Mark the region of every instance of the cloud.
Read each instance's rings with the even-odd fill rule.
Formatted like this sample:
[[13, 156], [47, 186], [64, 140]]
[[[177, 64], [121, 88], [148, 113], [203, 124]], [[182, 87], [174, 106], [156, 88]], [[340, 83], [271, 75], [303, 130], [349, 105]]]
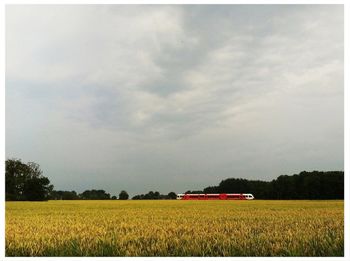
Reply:
[[343, 8], [335, 5], [219, 5], [147, 5], [25, 6], [17, 5], [6, 7], [6, 155], [38, 161], [59, 188], [83, 189], [87, 186], [100, 186], [110, 190], [130, 187], [133, 192], [144, 192], [148, 189], [171, 190], [183, 190], [215, 184], [222, 178], [237, 177], [271, 179], [283, 173], [290, 174], [306, 169], [343, 169]]

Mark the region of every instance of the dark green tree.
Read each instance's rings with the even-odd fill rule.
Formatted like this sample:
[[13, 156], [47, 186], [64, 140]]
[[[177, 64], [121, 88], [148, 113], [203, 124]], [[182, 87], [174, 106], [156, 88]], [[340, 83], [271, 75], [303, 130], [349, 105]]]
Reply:
[[110, 194], [105, 192], [104, 190], [97, 190], [94, 189], [90, 190], [86, 190], [78, 196], [82, 199], [89, 200], [105, 200], [110, 199]]
[[56, 190], [52, 191], [50, 195], [50, 199], [57, 200], [74, 200], [79, 199], [79, 197], [75, 191], [54, 191]]
[[119, 199], [122, 200], [127, 200], [129, 197], [128, 193], [124, 190], [122, 190], [119, 195]]
[[160, 194], [157, 190], [156, 192], [150, 191], [146, 194], [136, 195], [133, 197], [131, 198], [134, 200], [161, 200], [172, 199], [176, 199], [177, 197], [176, 193], [175, 192], [171, 192], [167, 194]]
[[94, 189], [90, 190], [86, 190], [78, 196], [82, 199], [97, 200], [106, 199], [110, 199], [111, 197], [111, 195], [102, 189]]
[[177, 198], [177, 194], [174, 192], [169, 192], [167, 196], [168, 199], [176, 199]]
[[5, 161], [5, 196], [6, 200], [18, 200], [16, 201], [24, 200], [39, 201], [48, 200], [51, 192], [53, 189], [53, 185], [51, 185], [49, 179], [43, 176], [40, 167], [37, 163], [31, 162], [25, 164], [19, 159], [9, 159]]
[[156, 191], [153, 196], [153, 199], [160, 199], [161, 197], [160, 193], [157, 191]]
[[[204, 193], [252, 193], [256, 199], [344, 199], [344, 171], [329, 171], [325, 172], [321, 171], [316, 171], [308, 172], [304, 171], [297, 174], [291, 175], [282, 175], [271, 181], [250, 180], [233, 178], [222, 180], [218, 186], [211, 186], [204, 189]], [[196, 191], [188, 191], [185, 193], [199, 193]]]

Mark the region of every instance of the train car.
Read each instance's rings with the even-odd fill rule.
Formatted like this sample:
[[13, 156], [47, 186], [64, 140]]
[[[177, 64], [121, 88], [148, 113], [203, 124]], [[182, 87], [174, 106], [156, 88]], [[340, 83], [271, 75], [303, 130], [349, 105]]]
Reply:
[[254, 199], [254, 196], [251, 194], [233, 193], [235, 194], [225, 193], [221, 193], [219, 194], [177, 194], [177, 199], [180, 200], [250, 200]]

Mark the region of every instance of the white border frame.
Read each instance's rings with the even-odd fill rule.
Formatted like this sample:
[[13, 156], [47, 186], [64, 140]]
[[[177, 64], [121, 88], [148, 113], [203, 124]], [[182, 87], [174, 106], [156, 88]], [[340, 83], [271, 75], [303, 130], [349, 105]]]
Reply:
[[1, 91], [0, 96], [0, 118], [1, 126], [0, 131], [1, 135], [0, 136], [0, 153], [1, 157], [0, 164], [1, 177], [0, 186], [0, 234], [1, 232], [0, 241], [0, 259], [5, 256], [5, 174], [4, 176], [5, 170], [5, 6], [0, 1], [0, 40], [1, 38], [0, 45], [0, 80]]
[[[0, 154], [2, 159], [0, 161], [1, 176], [0, 187], [0, 234], [0, 259], [9, 260], [23, 260], [29, 258], [21, 257], [5, 257], [5, 184], [4, 180], [5, 158], [5, 63], [5, 5], [10, 4], [57, 4], [61, 5], [66, 4], [340, 4], [344, 5], [344, 104], [344, 169], [345, 177], [344, 215], [344, 257], [284, 257], [283, 260], [350, 260], [350, 204], [349, 200], [350, 192], [350, 150], [350, 120], [350, 116], [349, 63], [349, 33], [350, 27], [349, 23], [350, 7], [350, 3], [345, 0], [308, 0], [304, 1], [298, 0], [293, 1], [289, 0], [282, 1], [252, 0], [215, 0], [162, 0], [148, 0], [144, 1], [140, 0], [78, 0], [64, 0], [60, 1], [56, 0], [37, 0], [33, 1], [13, 0], [0, 0], [0, 33], [1, 37], [0, 46], [0, 81], [1, 85], [0, 96], [0, 122], [3, 124], [0, 130]], [[29, 259], [34, 260], [94, 260], [98, 259], [109, 260], [123, 260], [126, 258], [136, 260], [149, 260], [153, 259], [170, 260], [183, 260], [185, 257], [99, 257], [95, 258], [91, 257], [37, 257]], [[205, 257], [203, 258], [208, 261], [221, 259], [232, 260], [279, 260], [279, 257]], [[202, 260], [203, 257], [190, 257], [184, 259], [191, 260]]]
[[344, 7], [344, 193], [345, 191], [344, 198], [344, 255], [346, 259], [350, 260], [350, 228], [349, 224], [350, 210], [350, 201], [349, 203], [350, 195], [349, 187], [350, 181], [350, 142], [350, 107], [349, 72], [349, 54], [350, 56], [349, 48], [350, 40], [349, 42], [350, 19], [349, 21], [350, 9], [350, 5], [348, 2]]

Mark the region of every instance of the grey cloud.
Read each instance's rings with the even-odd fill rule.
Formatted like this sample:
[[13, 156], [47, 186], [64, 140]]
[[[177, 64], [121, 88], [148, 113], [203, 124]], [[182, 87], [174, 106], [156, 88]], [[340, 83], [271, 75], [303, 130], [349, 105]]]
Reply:
[[323, 169], [343, 169], [343, 7], [334, 5], [182, 5], [163, 6], [93, 5], [89, 6], [7, 6], [6, 11], [6, 157], [14, 156], [39, 162], [58, 188], [79, 190], [91, 186], [101, 186], [110, 191], [127, 189], [132, 193], [141, 193], [151, 189], [180, 191], [214, 184], [223, 178], [236, 177], [271, 179], [281, 174], [291, 174], [302, 170]]

